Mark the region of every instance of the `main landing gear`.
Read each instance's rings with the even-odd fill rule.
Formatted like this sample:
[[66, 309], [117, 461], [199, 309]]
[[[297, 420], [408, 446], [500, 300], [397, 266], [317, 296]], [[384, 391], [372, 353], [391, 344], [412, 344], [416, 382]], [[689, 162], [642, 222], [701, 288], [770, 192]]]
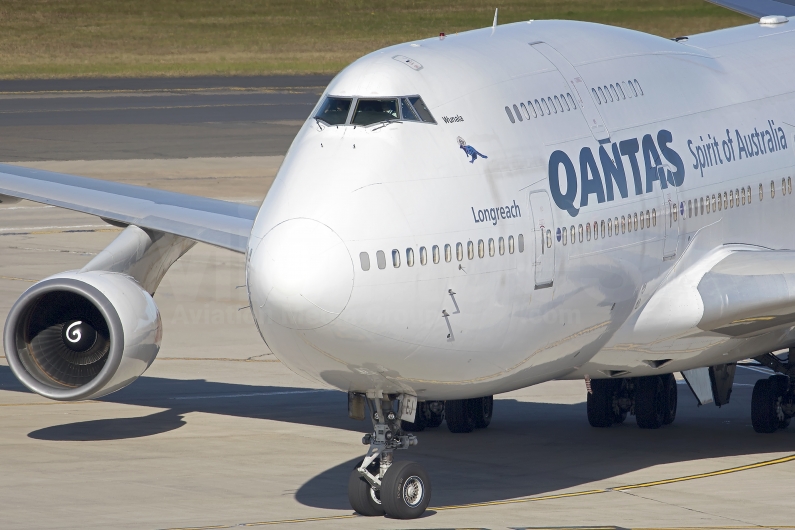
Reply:
[[786, 363], [773, 354], [767, 354], [755, 358], [758, 362], [769, 367], [778, 373], [766, 379], [759, 379], [753, 388], [751, 417], [754, 430], [759, 433], [772, 433], [779, 429], [786, 429], [795, 413], [795, 349], [790, 349]]
[[587, 410], [589, 423], [594, 427], [603, 428], [622, 423], [630, 412], [635, 415], [638, 426], [645, 429], [656, 429], [673, 422], [676, 415], [678, 400], [676, 381], [672, 373], [663, 375], [635, 378], [586, 380], [589, 387], [587, 399]]
[[[427, 508], [431, 495], [431, 483], [427, 472], [416, 462], [393, 462], [393, 454], [396, 449], [406, 449], [417, 444], [417, 438], [412, 434], [405, 433], [402, 428], [401, 418], [414, 416], [415, 423], [420, 416], [412, 414], [412, 409], [417, 406], [416, 397], [403, 395], [393, 400], [388, 397], [367, 399], [373, 424], [373, 433], [364, 435], [362, 443], [370, 446], [364, 458], [350, 474], [348, 486], [348, 493], [350, 504], [355, 511], [366, 516], [388, 515], [398, 519], [410, 519], [420, 517]], [[396, 401], [399, 405], [398, 413], [393, 409]]]

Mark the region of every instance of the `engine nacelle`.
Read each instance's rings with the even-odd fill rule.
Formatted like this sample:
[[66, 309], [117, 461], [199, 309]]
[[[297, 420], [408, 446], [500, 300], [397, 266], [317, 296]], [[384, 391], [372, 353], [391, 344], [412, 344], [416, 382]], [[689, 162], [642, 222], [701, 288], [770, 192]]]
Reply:
[[161, 318], [152, 296], [127, 275], [112, 272], [92, 271], [62, 273], [43, 280], [28, 289], [12, 307], [5, 325], [4, 346], [9, 366], [22, 383], [33, 391], [51, 399], [69, 401], [96, 398], [123, 388], [142, 375], [154, 360], [159, 350], [162, 333]]

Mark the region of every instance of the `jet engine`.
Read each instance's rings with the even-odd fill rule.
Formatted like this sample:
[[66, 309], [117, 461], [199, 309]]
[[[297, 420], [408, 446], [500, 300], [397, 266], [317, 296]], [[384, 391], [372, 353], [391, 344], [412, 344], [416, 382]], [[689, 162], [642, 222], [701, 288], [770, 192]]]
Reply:
[[22, 383], [34, 392], [52, 399], [67, 401], [81, 400], [99, 397], [123, 388], [142, 375], [154, 360], [159, 350], [162, 334], [161, 317], [152, 297], [130, 276], [114, 272], [92, 271], [62, 273], [40, 281], [25, 292], [11, 309], [4, 330], [4, 346], [9, 366]]

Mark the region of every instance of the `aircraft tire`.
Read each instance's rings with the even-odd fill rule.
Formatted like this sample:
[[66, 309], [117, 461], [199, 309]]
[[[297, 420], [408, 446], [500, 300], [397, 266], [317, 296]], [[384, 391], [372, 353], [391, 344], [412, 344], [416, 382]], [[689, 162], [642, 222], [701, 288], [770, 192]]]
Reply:
[[658, 376], [639, 377], [636, 387], [635, 400], [635, 410], [636, 420], [639, 427], [645, 429], [658, 429], [664, 424], [666, 404], [666, 393], [663, 378]]
[[473, 411], [475, 422], [475, 429], [483, 429], [488, 427], [491, 421], [493, 413], [493, 396], [486, 396], [484, 397], [470, 400]]
[[613, 410], [614, 386], [614, 381], [607, 379], [595, 379], [591, 381], [591, 388], [592, 392], [587, 394], [587, 414], [589, 423], [592, 427], [601, 428], [605, 428], [609, 427], [615, 423], [621, 423], [616, 421], [618, 418]]
[[778, 401], [782, 394], [779, 390], [777, 382], [772, 377], [768, 379], [760, 379], [755, 383], [752, 395], [752, 404], [751, 417], [754, 430], [759, 433], [773, 433], [778, 429], [782, 422], [778, 415]]
[[454, 433], [467, 433], [472, 432], [475, 428], [475, 419], [470, 400], [451, 400], [445, 402], [445, 413], [448, 429]]
[[664, 399], [665, 405], [663, 423], [663, 425], [668, 425], [674, 422], [676, 416], [678, 401], [678, 390], [676, 380], [673, 374], [666, 374], [661, 376], [663, 383], [665, 395]]
[[427, 472], [418, 464], [414, 462], [404, 461], [394, 463], [389, 467], [382, 480], [381, 493], [381, 498], [385, 512], [388, 516], [398, 519], [413, 519], [421, 516], [425, 511], [429, 503], [431, 495], [431, 484]]
[[426, 421], [426, 428], [435, 428], [441, 425], [445, 418], [445, 412], [443, 408], [439, 413], [435, 413], [429, 406], [428, 411], [429, 414]]
[[[349, 502], [353, 510], [364, 516], [383, 516], [385, 511], [380, 501], [380, 497], [379, 492], [374, 491], [369, 483], [363, 478], [359, 474], [357, 470], [362, 463], [361, 459], [352, 471], [349, 477], [348, 488], [348, 492]], [[378, 474], [380, 466], [380, 460], [376, 459], [367, 469], [373, 474]]]

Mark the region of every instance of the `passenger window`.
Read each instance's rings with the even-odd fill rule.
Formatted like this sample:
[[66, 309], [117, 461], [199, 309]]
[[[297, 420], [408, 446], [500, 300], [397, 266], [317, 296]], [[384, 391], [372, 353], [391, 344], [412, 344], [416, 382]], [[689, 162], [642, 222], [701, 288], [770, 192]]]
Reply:
[[626, 99], [625, 93], [624, 92], [620, 84], [621, 83], [616, 83], [616, 85], [615, 86], [622, 99]]
[[595, 88], [592, 88], [592, 94], [594, 99], [600, 104], [602, 104], [601, 98], [599, 96]]
[[571, 242], [572, 245], [576, 243], [577, 238], [576, 229], [574, 225], [573, 224], [570, 228], [570, 232]]
[[537, 98], [535, 101], [535, 106], [538, 107], [538, 110], [541, 116], [543, 116], [545, 115], [542, 107]]
[[434, 264], [438, 264], [440, 261], [440, 250], [438, 246], [434, 245], [432, 248], [432, 259]]
[[688, 200], [688, 218], [691, 218], [692, 216], [692, 200]]
[[745, 205], [746, 201], [746, 192], [745, 188], [742, 188], [741, 193], [741, 204], [744, 205]]
[[524, 238], [522, 233], [517, 236], [518, 248], [519, 253], [522, 253], [524, 250]]
[[759, 187], [759, 200], [762, 201], [763, 199], [764, 193], [763, 186], [760, 182]]
[[790, 194], [792, 193], [792, 181], [791, 177], [787, 177], [787, 193]]
[[421, 121], [410, 104], [407, 98], [401, 98], [401, 116], [404, 121]]
[[733, 208], [734, 206], [734, 194], [733, 190], [729, 190], [729, 208]]
[[607, 231], [608, 237], [612, 237], [612, 219], [608, 219], [607, 222]]
[[631, 80], [628, 83], [633, 92], [635, 97], [638, 97], [638, 93], [636, 89]]
[[627, 216], [627, 232], [631, 232], [633, 229], [632, 213]]
[[587, 223], [585, 227], [585, 235], [586, 241], [590, 241], [591, 239], [591, 224], [589, 223]]
[[703, 215], [704, 213], [704, 199], [702, 196], [699, 200], [700, 206], [700, 214]]
[[423, 122], [432, 123], [437, 123], [425, 104], [421, 97], [417, 96], [410, 96], [408, 98], [413, 108], [422, 120]]
[[530, 109], [531, 110], [532, 110], [533, 117], [536, 118], [538, 117], [536, 110], [532, 102], [530, 101], [527, 102], [527, 103]]
[[469, 260], [473, 260], [474, 258], [474, 244], [472, 241], [468, 241], [467, 244], [467, 256]]
[[363, 271], [369, 271], [370, 267], [370, 263], [369, 254], [366, 252], [361, 252], [360, 255], [360, 261], [361, 267]]
[[610, 101], [610, 102], [614, 102], [614, 99], [607, 85], [604, 86], [604, 91], [607, 95]]
[[489, 256], [492, 257], [495, 255], [495, 243], [493, 238], [488, 239], [488, 246]]
[[397, 99], [359, 99], [353, 119], [351, 124], [367, 126], [372, 124], [397, 120], [398, 118]]
[[616, 236], [619, 234], [619, 222], [618, 217], [615, 217], [614, 220], [614, 232]]
[[619, 102], [619, 97], [613, 84], [611, 84], [610, 87], [611, 93], [617, 102], [618, 100]]
[[573, 109], [577, 109], [577, 106], [573, 98], [570, 93], [567, 93], [567, 97], [570, 104]]
[[564, 246], [567, 245], [568, 237], [568, 231], [566, 227], [563, 227], [562, 230], [561, 237], [561, 241]]
[[601, 224], [601, 237], [604, 238], [605, 238], [606, 230], [606, 224], [604, 220], [602, 220], [600, 224]]
[[[652, 209], [651, 213], [652, 225], [652, 226], [656, 226], [656, 222], [657, 218], [656, 213], [656, 209]], [[648, 222], [648, 210], [647, 212], [647, 224]]]
[[449, 263], [452, 259], [452, 252], [451, 245], [449, 244], [445, 244], [444, 248], [444, 252], [445, 262]]
[[598, 91], [600, 96], [604, 101], [606, 104], [608, 101], [603, 90], [600, 86], [598, 89]]
[[579, 241], [581, 244], [584, 240], [584, 229], [582, 224], [581, 223], [578, 227]]
[[560, 101], [558, 97], [559, 96], [554, 96], [555, 103], [556, 105], [562, 113], [564, 111], [563, 106]]
[[551, 97], [548, 97], [547, 100], [554, 113], [556, 114], [558, 111]]
[[723, 203], [724, 209], [728, 209], [728, 198], [727, 192], [723, 192]]
[[708, 195], [706, 198], [706, 213], [709, 214], [710, 212], [710, 199]]
[[627, 85], [627, 83], [622, 81], [621, 84], [622, 86], [623, 84], [623, 93], [625, 93], [630, 99], [632, 96], [632, 94]]
[[427, 251], [425, 247], [420, 247], [419, 251], [420, 257], [420, 264], [424, 267], [427, 263]]
[[[716, 196], [714, 193], [712, 196], [712, 211], [715, 212], [716, 210]], [[760, 195], [761, 193], [761, 186], [760, 188]]]
[[485, 254], [485, 245], [483, 240], [482, 239], [478, 241], [478, 256], [479, 258], [483, 258]]
[[460, 242], [456, 244], [456, 256], [458, 261], [462, 261], [464, 256], [463, 251], [463, 246]]
[[521, 123], [523, 120], [522, 116], [517, 106], [514, 103], [513, 107], [514, 113], [515, 111], [516, 116]]
[[398, 250], [397, 249], [393, 249], [392, 253], [393, 267], [395, 268], [399, 268], [400, 266], [400, 254]]
[[553, 241], [552, 234], [550, 229], [546, 229], [546, 238], [547, 248], [552, 248]]
[[747, 200], [749, 205], [751, 202], [752, 193], [751, 192], [751, 188], [749, 185], [747, 188]]
[[352, 102], [352, 98], [327, 97], [323, 103], [315, 117], [330, 125], [342, 125], [346, 123], [349, 112]]
[[407, 266], [412, 267], [413, 267], [414, 263], [414, 254], [413, 249], [407, 247], [406, 252], [406, 258]]
[[505, 106], [505, 109], [506, 113], [508, 116], [511, 123], [515, 123], [515, 120], [513, 114], [511, 110], [508, 106]]
[[509, 254], [513, 254], [514, 252], [514, 238], [513, 236], [509, 236], [508, 239], [508, 250]]
[[[622, 216], [621, 219], [621, 234], [626, 233], [626, 225], [625, 216]], [[631, 222], [631, 215], [630, 217], [630, 224]], [[630, 232], [631, 230], [631, 224], [630, 226]]]
[[567, 111], [570, 111], [571, 109], [571, 108], [566, 98], [562, 93], [560, 96], [560, 99], [565, 106]]
[[775, 198], [775, 188], [774, 181], [771, 180], [770, 186], [770, 190], [771, 198]]
[[637, 230], [638, 228], [638, 215], [639, 214], [635, 213], [633, 215], [633, 226], [634, 230]]
[[521, 102], [520, 106], [523, 113], [526, 119], [530, 120], [530, 115], [528, 110], [525, 104]]
[[[676, 204], [672, 204], [672, 214], [671, 218], [675, 223], [678, 219], [678, 208]], [[671, 223], [669, 223], [669, 226], [671, 226]]]
[[[740, 205], [740, 194], [739, 190], [736, 189], [735, 192], [735, 206], [739, 207]], [[743, 190], [744, 192], [744, 187]]]
[[786, 186], [786, 182], [784, 178], [782, 178], [782, 195], [786, 195], [787, 191]]
[[[500, 255], [504, 255], [505, 251], [505, 242], [503, 237], [499, 237], [498, 242], [498, 247], [499, 253]], [[542, 247], [543, 245], [543, 240], [542, 242]]]
[[385, 254], [383, 251], [379, 250], [376, 254], [377, 260], [377, 264], [378, 268], [382, 270], [385, 269], [386, 265]]
[[633, 79], [636, 87], [642, 97], [644, 94], [644, 93], [640, 84], [637, 79]]

